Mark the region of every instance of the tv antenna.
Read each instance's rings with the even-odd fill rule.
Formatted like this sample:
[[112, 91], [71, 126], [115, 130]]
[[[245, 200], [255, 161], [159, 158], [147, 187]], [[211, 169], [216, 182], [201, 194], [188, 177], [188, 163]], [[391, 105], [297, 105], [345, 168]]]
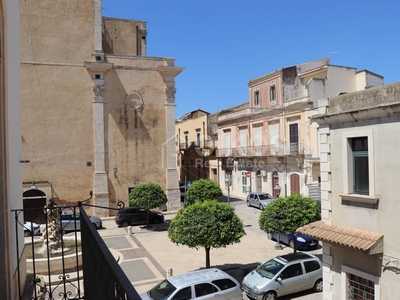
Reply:
[[340, 52], [336, 51], [334, 52], [329, 52], [327, 53], [328, 55], [328, 59], [330, 56], [330, 54], [337, 54]]

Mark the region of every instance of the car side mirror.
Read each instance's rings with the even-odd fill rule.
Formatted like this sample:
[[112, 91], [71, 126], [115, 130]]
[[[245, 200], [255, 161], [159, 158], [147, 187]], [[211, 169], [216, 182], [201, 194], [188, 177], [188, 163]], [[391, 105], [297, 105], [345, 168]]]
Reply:
[[277, 282], [281, 283], [282, 281], [281, 277], [277, 277], [276, 280]]

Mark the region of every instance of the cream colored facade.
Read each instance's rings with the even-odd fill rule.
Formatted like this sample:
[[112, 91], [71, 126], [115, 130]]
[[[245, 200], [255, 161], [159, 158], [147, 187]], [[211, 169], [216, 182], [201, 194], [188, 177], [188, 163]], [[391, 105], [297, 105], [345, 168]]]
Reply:
[[[174, 136], [175, 104], [175, 78], [184, 68], [176, 67], [174, 59], [146, 56], [147, 34], [146, 21], [117, 19], [102, 16], [101, 0], [79, 1], [32, 0], [20, 2], [21, 28], [22, 138], [23, 159], [30, 162], [23, 165], [24, 192], [29, 194], [33, 184], [47, 197], [63, 203], [72, 203], [89, 198], [89, 192], [93, 191], [92, 204], [107, 207], [115, 207], [118, 200], [127, 202], [130, 189], [141, 183], [153, 182], [161, 185], [168, 197], [167, 209], [179, 208], [178, 172], [176, 168]], [[94, 214], [107, 217], [109, 210], [96, 207]]]
[[177, 163], [180, 176], [179, 177], [180, 185], [185, 185], [188, 181], [192, 182], [198, 179], [209, 178], [218, 183], [218, 163], [215, 156], [215, 150], [217, 146], [217, 136], [216, 127], [212, 122], [215, 118], [214, 114], [210, 115], [207, 111], [197, 110], [188, 113], [184, 116], [179, 117], [175, 123]]
[[[0, 0], [0, 112], [0, 168], [1, 172], [0, 189], [1, 193], [0, 202], [0, 223], [1, 227], [0, 234], [0, 299], [17, 299], [19, 295], [19, 291], [17, 271], [17, 261], [23, 254], [23, 249], [19, 248], [19, 253], [16, 247], [17, 242], [16, 231], [20, 229], [17, 240], [21, 246], [24, 242], [22, 228], [15, 228], [15, 218], [14, 213], [10, 210], [22, 208], [22, 183], [21, 185], [22, 171], [20, 162], [21, 158], [21, 113], [20, 90], [20, 74], [19, 70], [20, 58], [20, 42], [18, 33], [19, 29], [19, 5], [18, 1], [10, 0]], [[21, 274], [21, 289], [24, 283], [25, 274]], [[25, 266], [20, 265], [21, 272]]]
[[[321, 151], [322, 209], [322, 218], [325, 224], [323, 231], [320, 224], [314, 229], [312, 224], [300, 232], [319, 238], [323, 241], [324, 282], [323, 299], [353, 299], [348, 296], [353, 295], [354, 299], [372, 299], [378, 300], [399, 298], [399, 291], [397, 285], [399, 280], [400, 248], [398, 240], [398, 230], [400, 223], [398, 216], [399, 211], [398, 198], [398, 171], [400, 163], [396, 152], [399, 148], [400, 114], [400, 82], [332, 98], [321, 101], [319, 114], [312, 119], [319, 123], [320, 147]], [[357, 146], [360, 140], [364, 140], [364, 147]], [[355, 161], [363, 157], [363, 160]], [[358, 170], [364, 170], [361, 174]]]
[[309, 118], [316, 113], [317, 100], [322, 98], [355, 91], [375, 85], [383, 84], [383, 77], [367, 71], [358, 71], [353, 68], [329, 65], [329, 59], [322, 59], [280, 69], [252, 80], [248, 83], [249, 93], [248, 102], [220, 112], [218, 119], [218, 131], [219, 147], [217, 151], [217, 156], [221, 163], [220, 181], [224, 182], [226, 177], [232, 177], [232, 183], [231, 194], [244, 198], [249, 191], [267, 192], [276, 197], [278, 194], [275, 188], [280, 187], [280, 196], [286, 196], [296, 192], [318, 199], [320, 198], [320, 166], [317, 133], [318, 125]]

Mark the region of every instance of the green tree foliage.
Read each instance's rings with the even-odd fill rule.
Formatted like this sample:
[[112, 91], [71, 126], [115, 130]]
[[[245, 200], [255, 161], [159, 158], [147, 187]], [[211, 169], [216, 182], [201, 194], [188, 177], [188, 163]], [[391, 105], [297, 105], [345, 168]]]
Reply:
[[129, 196], [129, 206], [136, 206], [147, 209], [147, 214], [146, 227], [148, 227], [149, 219], [149, 210], [160, 206], [167, 203], [167, 199], [166, 195], [162, 189], [160, 185], [153, 183], [149, 182], [149, 183], [137, 185], [131, 192]]
[[219, 184], [215, 182], [210, 179], [200, 179], [193, 182], [189, 188], [186, 193], [187, 204], [192, 204], [197, 201], [214, 200], [218, 200], [223, 194]]
[[171, 221], [168, 230], [168, 236], [172, 242], [194, 248], [198, 249], [204, 246], [206, 254], [206, 268], [210, 268], [210, 248], [223, 248], [234, 243], [239, 243], [241, 237], [245, 234], [243, 222], [235, 213], [233, 207], [225, 203], [220, 203], [214, 200], [207, 200], [205, 201], [198, 201], [192, 205], [180, 210], [176, 216]]
[[[279, 198], [274, 201], [265, 208], [260, 215], [259, 222], [260, 229], [268, 233], [284, 233], [288, 234], [292, 233], [295, 234], [297, 229], [298, 228], [321, 219], [320, 212], [320, 208], [317, 202], [309, 197], [305, 197], [297, 193], [295, 193], [285, 198]], [[294, 243], [294, 252], [296, 252], [296, 243]]]

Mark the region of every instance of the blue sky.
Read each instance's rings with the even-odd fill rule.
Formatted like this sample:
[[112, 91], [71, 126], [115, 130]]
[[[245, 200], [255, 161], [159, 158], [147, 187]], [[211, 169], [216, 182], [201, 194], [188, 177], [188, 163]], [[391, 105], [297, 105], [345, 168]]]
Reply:
[[248, 81], [281, 68], [330, 56], [331, 64], [370, 70], [385, 77], [385, 84], [400, 81], [400, 13], [400, 2], [385, 0], [376, 1], [368, 0], [304, 1], [224, 0], [103, 0], [103, 16], [147, 21], [147, 56], [176, 58], [176, 66], [185, 67], [184, 71], [176, 77], [176, 117], [200, 108], [211, 113], [248, 101]]

